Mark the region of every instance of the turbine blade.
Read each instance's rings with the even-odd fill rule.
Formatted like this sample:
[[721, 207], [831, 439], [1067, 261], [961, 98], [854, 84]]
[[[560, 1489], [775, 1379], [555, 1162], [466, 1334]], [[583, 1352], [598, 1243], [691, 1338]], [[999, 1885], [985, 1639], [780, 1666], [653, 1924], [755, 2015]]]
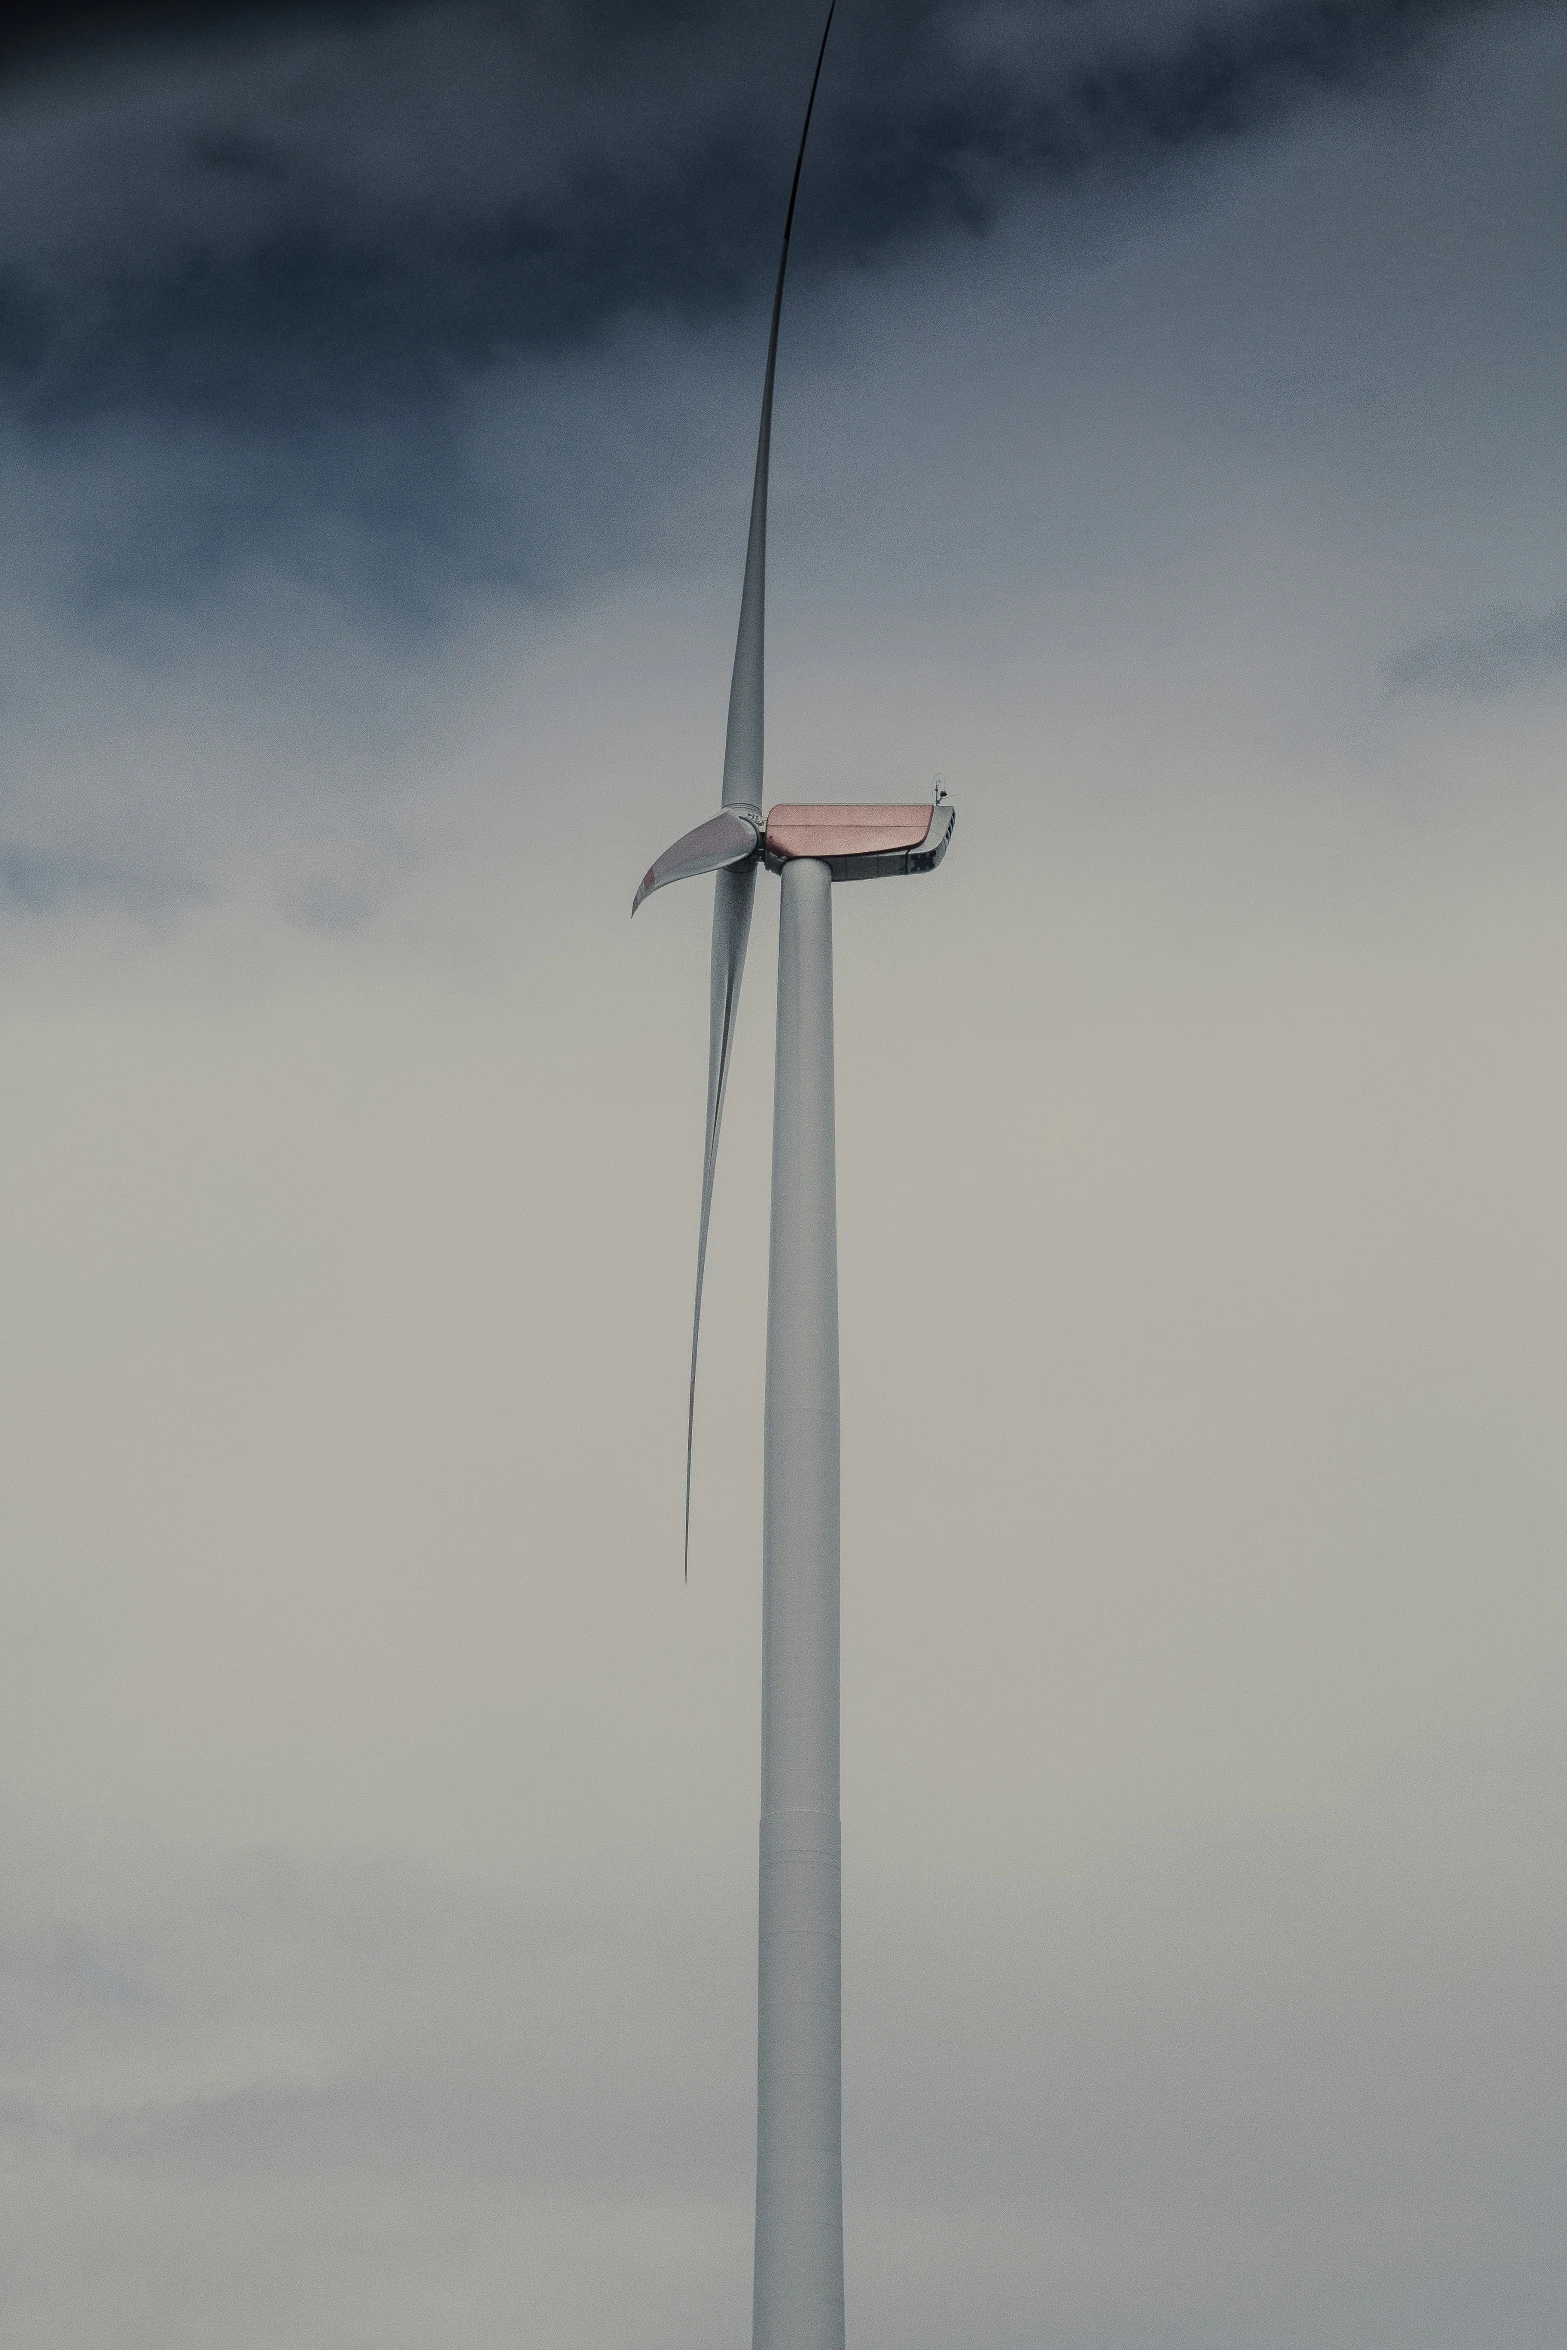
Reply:
[[[794, 216], [807, 141], [836, 1], [830, 0], [808, 97], [786, 214], [771, 315], [744, 576], [729, 704], [721, 806], [753, 818], [757, 844], [762, 830], [764, 730], [764, 640], [767, 505], [772, 413], [781, 310]], [[711, 976], [710, 1065], [689, 1393], [685, 1527], [685, 1570], [688, 1577], [695, 1390], [705, 1260], [719, 1135], [730, 1056], [754, 898], [757, 857], [724, 861], [716, 877]]]
[[757, 863], [754, 857], [747, 862], [716, 873], [711, 965], [710, 1060], [688, 1406], [688, 1431], [685, 1509], [685, 1570], [688, 1575], [696, 1375], [706, 1252], [720, 1127], [754, 899]]
[[731, 683], [721, 805], [748, 808], [761, 815], [763, 800], [765, 573], [770, 439], [780, 319], [795, 209], [807, 140], [836, 0], [831, 0], [812, 78], [787, 209], [770, 324], [741, 607]]
[[760, 845], [760, 828], [741, 813], [724, 811], [687, 833], [654, 861], [639, 886], [633, 900], [632, 916], [649, 895], [670, 883], [739, 864], [757, 855]]

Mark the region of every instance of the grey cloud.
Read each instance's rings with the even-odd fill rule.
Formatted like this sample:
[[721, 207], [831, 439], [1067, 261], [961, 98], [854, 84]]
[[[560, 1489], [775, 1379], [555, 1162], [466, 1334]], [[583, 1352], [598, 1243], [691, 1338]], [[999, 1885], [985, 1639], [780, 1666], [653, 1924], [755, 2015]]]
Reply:
[[[1512, 1747], [1412, 1753], [1321, 1811], [1159, 1834], [1087, 1870], [927, 1897], [853, 1873], [846, 1921], [849, 2221], [861, 2337], [868, 2341], [1213, 2345], [1504, 2341], [1534, 2350], [1559, 2340], [1567, 2293], [1554, 2218], [1564, 2185], [1555, 2110], [1564, 1986], [1552, 1867], [1560, 1737], [1542, 1722]], [[369, 2289], [355, 2211], [371, 2189], [414, 2207], [436, 2195], [479, 2261], [489, 2198], [593, 2208], [606, 2241], [638, 2211], [721, 2208], [732, 2218], [731, 2278], [713, 2277], [665, 2218], [658, 2257], [676, 2274], [688, 2339], [702, 2339], [743, 2268], [749, 2174], [750, 1872], [736, 1851], [726, 1886], [677, 1874], [661, 1890], [565, 1880], [507, 1894], [395, 1862], [247, 1860], [155, 1871], [132, 1903], [78, 1883], [67, 1931], [100, 1951], [94, 1972], [31, 1966], [12, 1981], [23, 2080], [3, 2125], [14, 2177], [69, 2149], [72, 2180], [54, 2187], [69, 2222], [102, 2179], [136, 2183], [144, 2229], [193, 2190], [262, 2231], [275, 2224], [268, 2193], [305, 2183], [331, 2277], [303, 2339], [331, 2338], [327, 2315]], [[276, 2338], [283, 2306], [277, 2281], [250, 2302], [239, 2343]], [[58, 1922], [22, 1884], [22, 1936], [66, 1951]], [[616, 2321], [591, 2292], [566, 2341], [604, 2340]], [[233, 2324], [233, 2278], [220, 2267], [205, 2288]], [[29, 2039], [30, 2008], [54, 2021]]]
[[[244, 42], [116, 58], [114, 70], [25, 87], [11, 106], [0, 167], [0, 289], [6, 404], [38, 428], [121, 409], [228, 416], [293, 435], [330, 416], [445, 402], [457, 382], [512, 352], [568, 349], [632, 313], [711, 318], [746, 298], [772, 268], [780, 202], [815, 27], [798, 16], [786, 25], [710, 1], [695, 10], [531, 9], [470, 5], [397, 11], [371, 24], [256, 29]], [[856, 267], [944, 229], [983, 227], [1022, 186], [1128, 173], [1269, 123], [1315, 94], [1359, 90], [1461, 19], [1506, 11], [1499, 0], [1278, 0], [1268, 5], [975, 10], [863, 0], [839, 26], [801, 218], [801, 268]]]
[[1533, 615], [1510, 608], [1495, 609], [1472, 628], [1434, 633], [1394, 655], [1384, 664], [1387, 683], [1396, 691], [1424, 691], [1464, 698], [1487, 698], [1567, 669], [1567, 602], [1566, 598], [1545, 612]]
[[[557, 600], [583, 570], [634, 558], [647, 474], [709, 428], [703, 386], [675, 426], [626, 344], [712, 325], [754, 300], [770, 274], [815, 23], [703, 0], [694, 8], [514, 7], [462, 0], [450, 6], [242, 14], [227, 32], [187, 10], [16, 82], [0, 110], [0, 419], [9, 423], [5, 473], [53, 470], [38, 555], [28, 512], [11, 525], [15, 575], [112, 656], [138, 659], [149, 611], [225, 612], [229, 584], [268, 571], [372, 614], [378, 634], [405, 647], [441, 630], [463, 585]], [[799, 283], [896, 259], [931, 239], [980, 232], [1025, 191], [1134, 184], [1323, 97], [1375, 87], [1466, 21], [1528, 15], [1510, 0], [1111, 0], [1048, 8], [855, 0], [837, 24], [796, 240]], [[475, 417], [504, 384], [514, 447], [476, 452]], [[99, 485], [89, 510], [70, 485], [79, 474]]]
[[50, 850], [13, 847], [0, 850], [0, 898], [7, 902], [8, 911], [48, 915], [67, 908], [117, 910], [143, 923], [190, 906], [202, 893], [194, 883], [165, 874], [83, 857], [62, 855]]
[[[211, 894], [256, 884], [315, 923], [347, 924], [475, 814], [451, 781], [472, 713], [585, 598], [711, 567], [724, 584], [698, 626], [720, 710], [759, 361], [754, 304], [771, 268], [811, 29], [714, 9], [688, 17], [564, 9], [555, 20], [474, 6], [254, 24], [241, 42], [172, 42], [21, 83], [4, 102], [0, 251], [40, 334], [30, 362], [15, 350], [0, 455], [8, 555], [0, 618], [6, 769], [0, 815], [12, 903], [91, 913], [118, 874]], [[815, 542], [828, 596], [947, 568], [966, 542], [984, 560], [952, 595], [989, 614], [999, 562], [1026, 595], [1060, 562], [1082, 583], [1156, 524], [1189, 532], [1245, 505], [1223, 434], [1266, 443], [1277, 474], [1326, 469], [1298, 377], [1341, 419], [1357, 367], [1376, 377], [1389, 421], [1379, 443], [1355, 419], [1329, 455], [1337, 474], [1433, 437], [1401, 392], [1450, 380], [1456, 352], [1483, 351], [1489, 415], [1501, 382], [1540, 371], [1516, 320], [1537, 320], [1557, 222], [1541, 179], [1556, 131], [1519, 102], [1561, 73], [1553, 30], [1525, 10], [1270, 7], [914, 10], [893, 45], [881, 0], [845, 8], [804, 201], [777, 473], [780, 610], [803, 610], [793, 551]], [[1324, 90], [1369, 87], [1400, 63], [1409, 104], [1325, 108], [1286, 137], [1218, 145]], [[985, 246], [915, 239], [1035, 189]], [[1430, 509], [1474, 467], [1462, 441], [1409, 480]], [[903, 266], [834, 297], [824, 274], [901, 256]], [[530, 794], [539, 771], [525, 746], [515, 772]], [[1201, 184], [1165, 167], [1204, 154]]]

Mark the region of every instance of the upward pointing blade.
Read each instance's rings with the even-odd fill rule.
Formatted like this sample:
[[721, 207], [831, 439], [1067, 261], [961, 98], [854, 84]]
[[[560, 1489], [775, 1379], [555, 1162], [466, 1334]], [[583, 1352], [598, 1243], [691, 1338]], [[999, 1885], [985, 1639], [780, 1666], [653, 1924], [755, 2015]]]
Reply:
[[[768, 481], [773, 400], [781, 309], [801, 170], [836, 0], [830, 1], [810, 89], [791, 186], [772, 307], [743, 585], [727, 725], [721, 806], [751, 815], [760, 829], [763, 806], [765, 578]], [[695, 1385], [705, 1258], [721, 1118], [754, 896], [755, 862], [716, 873], [711, 973], [710, 1064], [689, 1399], [685, 1526], [685, 1562], [688, 1575]]]
[[741, 607], [730, 695], [721, 805], [746, 807], [761, 815], [763, 784], [765, 583], [768, 484], [771, 428], [780, 319], [795, 209], [807, 140], [836, 0], [830, 1], [810, 89], [788, 202], [771, 316]]

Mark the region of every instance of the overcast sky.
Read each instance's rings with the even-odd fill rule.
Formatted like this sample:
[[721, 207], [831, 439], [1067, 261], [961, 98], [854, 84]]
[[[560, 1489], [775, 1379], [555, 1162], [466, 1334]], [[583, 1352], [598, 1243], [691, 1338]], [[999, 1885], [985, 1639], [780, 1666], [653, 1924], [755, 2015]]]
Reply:
[[[690, 1586], [680, 1583], [685, 1384], [706, 1062], [707, 891], [627, 910], [648, 858], [715, 805], [772, 267], [818, 20], [790, 6], [463, 5], [51, 10], [0, 38], [0, 1061], [9, 1116], [0, 1258], [0, 2331], [9, 2350], [719, 2350], [750, 2322], [761, 1454], [774, 891], [760, 893], [709, 1257]], [[954, 852], [931, 882], [836, 900], [844, 1436], [845, 2124], [849, 2331], [878, 2350], [1558, 2350], [1565, 2337], [1567, 1411], [1567, 805], [1567, 18], [1558, 6], [1423, 0], [842, 0], [802, 190], [775, 414], [768, 797], [924, 797], [939, 774], [959, 806]]]

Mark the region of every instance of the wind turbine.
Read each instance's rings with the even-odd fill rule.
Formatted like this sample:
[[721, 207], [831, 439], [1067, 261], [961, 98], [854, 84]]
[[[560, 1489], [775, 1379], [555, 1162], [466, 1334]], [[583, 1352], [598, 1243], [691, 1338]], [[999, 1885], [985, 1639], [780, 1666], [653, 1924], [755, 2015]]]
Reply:
[[759, 1914], [757, 2154], [753, 2350], [842, 2350], [844, 2336], [842, 2210], [839, 1739], [839, 1429], [831, 901], [835, 881], [927, 872], [940, 862], [951, 839], [954, 812], [938, 791], [936, 805], [779, 805], [763, 818], [764, 617], [768, 467], [779, 323], [800, 174], [836, 0], [832, 0], [816, 61], [789, 198], [772, 309], [719, 813], [676, 842], [647, 871], [632, 906], [672, 881], [715, 873], [708, 1088], [688, 1411], [684, 1549], [688, 1566], [697, 1347], [717, 1146], [759, 864], [781, 881], [764, 1454], [763, 1659]]

